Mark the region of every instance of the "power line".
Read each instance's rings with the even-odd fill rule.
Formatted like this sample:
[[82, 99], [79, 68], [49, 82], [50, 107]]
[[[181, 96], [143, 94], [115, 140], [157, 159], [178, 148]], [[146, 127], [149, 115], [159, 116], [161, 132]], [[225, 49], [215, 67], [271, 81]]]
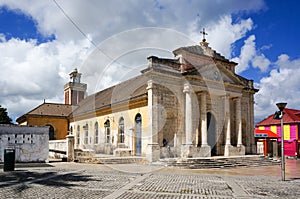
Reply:
[[[72, 18], [68, 16], [68, 15], [64, 10], [58, 3], [56, 0], [53, 0], [53, 1], [60, 10], [64, 15], [74, 26], [91, 44], [98, 50], [110, 59], [113, 60], [115, 60], [110, 56], [108, 55], [95, 44], [95, 42], [88, 37], [75, 22]], [[119, 64], [124, 67], [128, 69], [132, 69], [122, 64], [117, 62]]]
[[[67, 14], [62, 7], [58, 4], [56, 0], [53, 0], [53, 1], [56, 5], [61, 11], [64, 15], [76, 28], [91, 44], [97, 48], [98, 48], [96, 44], [90, 39], [88, 37], [80, 28]], [[99, 50], [103, 53], [101, 49], [97, 49]]]

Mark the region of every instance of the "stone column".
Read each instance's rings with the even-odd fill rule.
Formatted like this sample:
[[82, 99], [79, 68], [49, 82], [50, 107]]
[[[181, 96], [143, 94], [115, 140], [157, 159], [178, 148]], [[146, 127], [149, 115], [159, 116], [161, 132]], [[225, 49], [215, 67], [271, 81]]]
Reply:
[[226, 95], [225, 100], [225, 115], [226, 121], [225, 119], [226, 131], [226, 141], [225, 145], [231, 145], [231, 127], [230, 112], [230, 102], [229, 95]]
[[200, 116], [201, 134], [201, 145], [200, 150], [198, 156], [201, 157], [210, 157], [211, 155], [211, 146], [208, 145], [208, 140], [207, 123], [207, 102], [206, 97], [207, 93], [208, 92], [205, 91], [201, 92]]
[[74, 135], [68, 135], [66, 136], [67, 152], [66, 150], [67, 154], [66, 154], [67, 156], [67, 161], [69, 162], [74, 161]]
[[193, 155], [193, 147], [194, 149], [192, 142], [192, 135], [193, 127], [192, 129], [193, 121], [193, 117], [192, 112], [193, 114], [192, 105], [192, 94], [191, 87], [189, 83], [185, 83], [184, 86], [183, 92], [185, 93], [185, 139], [185, 144], [182, 145], [181, 156], [185, 158], [194, 156]]
[[201, 111], [200, 109], [201, 113], [201, 146], [206, 146], [208, 145], [207, 136], [207, 112], [206, 108], [207, 104], [206, 99], [206, 92], [202, 92], [201, 95]]
[[[247, 132], [253, 132], [255, 127], [254, 124], [254, 105], [255, 103], [254, 98], [254, 94], [252, 94], [250, 95], [249, 106], [249, 110], [250, 114], [249, 115], [249, 119], [248, 123]], [[246, 143], [249, 143], [250, 151], [252, 154], [256, 153], [257, 149], [256, 151], [256, 145], [257, 147], [253, 133], [251, 137], [250, 135], [247, 139], [248, 139]]]
[[149, 138], [147, 147], [146, 152], [146, 157], [147, 161], [152, 162], [158, 161], [160, 158], [160, 148], [158, 142], [158, 122], [157, 101], [157, 97], [155, 96], [154, 85], [153, 81], [149, 79], [147, 88], [148, 94], [148, 134]]
[[193, 119], [192, 114], [192, 104], [191, 89], [189, 84], [185, 84], [184, 86], [184, 90], [183, 91], [185, 94], [186, 99], [185, 104], [185, 123], [186, 141], [185, 145], [192, 145], [192, 123]]
[[236, 100], [236, 105], [235, 103], [236, 111], [236, 121], [237, 127], [236, 125], [237, 137], [237, 146], [236, 155], [245, 155], [245, 147], [242, 142], [242, 127], [241, 108], [241, 97], [238, 97]]
[[236, 100], [236, 124], [237, 124], [236, 128], [238, 137], [237, 141], [237, 145], [238, 147], [242, 145], [242, 127], [241, 112], [241, 97], [238, 97]]
[[230, 111], [230, 99], [229, 95], [226, 95], [225, 98], [225, 123], [226, 135], [225, 148], [224, 152], [224, 156], [229, 156], [230, 154], [230, 150], [232, 149], [231, 140], [231, 128]]

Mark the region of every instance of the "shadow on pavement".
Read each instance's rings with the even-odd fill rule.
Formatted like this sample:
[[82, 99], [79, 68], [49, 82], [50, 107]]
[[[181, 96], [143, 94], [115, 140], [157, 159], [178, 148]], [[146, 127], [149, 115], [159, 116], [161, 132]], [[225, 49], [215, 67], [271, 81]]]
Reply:
[[77, 183], [79, 182], [86, 182], [90, 180], [92, 176], [88, 175], [83, 175], [77, 172], [78, 173], [71, 173], [59, 174], [56, 172], [41, 172], [23, 171], [19, 170], [21, 171], [1, 172], [0, 173], [0, 189], [3, 188], [12, 186], [13, 189], [15, 193], [19, 193], [31, 187], [30, 184], [37, 184], [46, 186], [57, 187], [64, 187], [81, 186]]
[[[46, 163], [40, 162], [32, 162], [30, 163], [15, 163], [15, 168], [25, 168], [40, 167], [53, 167], [55, 166]], [[2, 170], [4, 165], [3, 163], [0, 163], [0, 169]]]

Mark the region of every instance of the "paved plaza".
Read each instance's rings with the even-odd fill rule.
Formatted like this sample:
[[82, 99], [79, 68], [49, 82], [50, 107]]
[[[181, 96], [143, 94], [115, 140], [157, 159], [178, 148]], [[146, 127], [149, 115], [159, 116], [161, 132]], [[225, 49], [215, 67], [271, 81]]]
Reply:
[[126, 164], [106, 165], [96, 164], [68, 163], [64, 162], [39, 165], [18, 165], [14, 172], [4, 172], [1, 168], [0, 175], [0, 198], [82, 198], [169, 198], [183, 199], [203, 198], [300, 198], [300, 160], [287, 160], [286, 171], [286, 181], [281, 181], [280, 165], [271, 166], [240, 168], [200, 170], [169, 168], [162, 165], [148, 165]]

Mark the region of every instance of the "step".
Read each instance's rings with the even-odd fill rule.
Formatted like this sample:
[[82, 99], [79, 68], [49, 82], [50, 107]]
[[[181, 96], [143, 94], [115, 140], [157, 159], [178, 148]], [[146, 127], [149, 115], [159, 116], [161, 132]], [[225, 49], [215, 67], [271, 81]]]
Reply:
[[98, 163], [99, 164], [128, 164], [137, 163], [141, 164], [146, 163], [145, 159], [143, 158], [134, 157], [130, 157], [114, 158], [115, 157], [109, 158], [99, 158], [84, 156], [86, 157], [82, 156], [81, 157], [77, 157], [77, 161], [80, 162]]
[[191, 159], [182, 160], [179, 162], [174, 161], [170, 162], [165, 162], [170, 166], [177, 167], [194, 169], [211, 168], [220, 168], [241, 167], [249, 167], [254, 166], [252, 167], [263, 166], [267, 166], [276, 165], [280, 164], [280, 161], [275, 159], [275, 160], [264, 157], [238, 157], [236, 158], [222, 158], [218, 159], [216, 158], [196, 159], [195, 158]]

